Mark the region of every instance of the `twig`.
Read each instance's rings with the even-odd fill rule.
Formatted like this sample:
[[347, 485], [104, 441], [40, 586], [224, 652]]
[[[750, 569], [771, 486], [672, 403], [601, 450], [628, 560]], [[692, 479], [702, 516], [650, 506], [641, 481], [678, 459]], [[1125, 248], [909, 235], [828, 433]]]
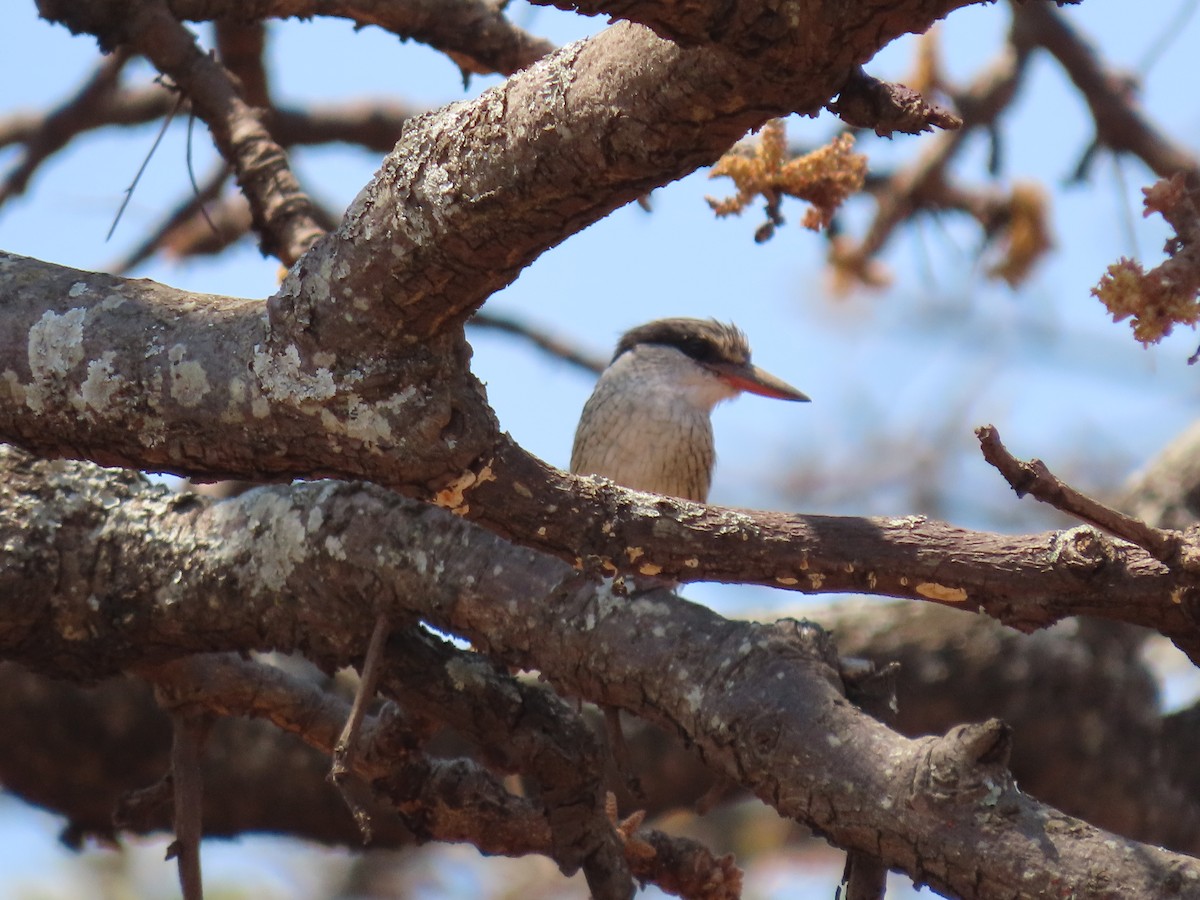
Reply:
[[1166, 25], [1155, 40], [1147, 47], [1135, 69], [1143, 79], [1148, 75], [1152, 66], [1161, 58], [1172, 43], [1184, 33], [1186, 24], [1200, 6], [1197, 0], [1185, 0], [1181, 4], [1175, 15]]
[[1030, 493], [1034, 498], [1143, 549], [1153, 557], [1168, 566], [1180, 565], [1190, 571], [1200, 571], [1200, 555], [1181, 532], [1154, 528], [1137, 518], [1123, 513], [1087, 496], [1058, 479], [1039, 458], [1026, 462], [1014, 458], [1002, 443], [995, 427], [988, 425], [976, 429], [985, 461], [996, 468], [1020, 497]]
[[534, 326], [510, 318], [489, 313], [480, 312], [468, 320], [468, 325], [500, 331], [518, 336], [528, 341], [551, 356], [596, 374], [602, 372], [607, 365], [606, 361], [580, 348], [574, 346]]
[[[179, 94], [173, 107], [164, 118], [152, 144], [142, 161], [132, 181], [125, 191], [124, 196], [105, 238], [106, 242], [111, 239], [144, 173], [184, 100], [183, 94]], [[189, 175], [190, 173], [190, 146], [188, 147]], [[189, 145], [191, 129], [189, 123]]]
[[[264, 251], [290, 265], [326, 232], [314, 215], [312, 202], [301, 189], [282, 148], [270, 135], [254, 109], [244, 100], [234, 80], [226, 68], [199, 48], [193, 36], [174, 15], [165, 0], [138, 0], [129, 4], [129, 12], [97, 35], [103, 40], [121, 43], [142, 54], [161, 72], [171, 78], [209, 127], [218, 150], [237, 172], [239, 184], [251, 207], [254, 223]], [[75, 25], [73, 17], [64, 14], [62, 21], [70, 27]]]
[[617, 707], [605, 706], [603, 710], [606, 729], [613, 760], [616, 766], [618, 775], [631, 795], [640, 802], [645, 800], [645, 794], [638, 779], [621, 723], [620, 711]]
[[184, 900], [203, 900], [200, 852], [202, 829], [203, 781], [201, 769], [201, 751], [212, 722], [210, 714], [191, 708], [178, 707], [172, 710], [173, 740], [171, 756], [171, 765], [174, 799], [174, 821], [175, 839], [168, 848], [167, 859], [176, 858], [179, 878]]
[[206, 210], [204, 217], [205, 224], [202, 234], [194, 226], [199, 210], [219, 197], [230, 173], [229, 167], [222, 162], [213, 173], [140, 243], [122, 258], [110, 264], [107, 270], [119, 273], [126, 273], [158, 252], [164, 249], [182, 256], [205, 252], [214, 245], [222, 248], [245, 232], [249, 226], [249, 215], [244, 199], [238, 195], [239, 220], [245, 221], [240, 228], [230, 229], [229, 203], [223, 203], [218, 206], [216, 223]]
[[384, 650], [391, 628], [389, 617], [381, 613], [376, 620], [369, 642], [358, 687], [349, 716], [333, 750], [333, 758], [329, 778], [338, 790], [360, 829], [364, 844], [369, 844], [372, 836], [370, 818], [365, 810], [346, 790], [346, 777], [353, 768], [363, 720], [368, 705], [376, 693]]
[[1012, 5], [1014, 41], [1024, 49], [1041, 47], [1059, 62], [1088, 104], [1094, 121], [1098, 140], [1115, 152], [1127, 152], [1138, 157], [1161, 178], [1184, 171], [1192, 187], [1200, 180], [1200, 167], [1195, 156], [1174, 142], [1151, 122], [1137, 103], [1128, 78], [1104, 67], [1095, 51], [1051, 5], [1042, 3], [1014, 3]]
[[[880, 282], [882, 275], [873, 269], [872, 263], [899, 228], [921, 210], [942, 208], [948, 182], [947, 170], [973, 131], [983, 129], [995, 134], [994, 123], [1014, 97], [1024, 73], [1027, 56], [1010, 42], [1003, 47], [996, 60], [979, 74], [967, 89], [952, 92], [955, 104], [961, 115], [961, 126], [938, 134], [927, 140], [925, 148], [912, 163], [896, 171], [883, 187], [874, 190], [879, 205], [867, 232], [857, 244], [845, 239], [833, 242], [831, 260], [842, 284], [861, 282], [869, 285]], [[970, 195], [965, 189], [954, 189], [961, 198]], [[957, 207], [972, 214], [973, 204]], [[989, 223], [981, 221], [985, 231]]]

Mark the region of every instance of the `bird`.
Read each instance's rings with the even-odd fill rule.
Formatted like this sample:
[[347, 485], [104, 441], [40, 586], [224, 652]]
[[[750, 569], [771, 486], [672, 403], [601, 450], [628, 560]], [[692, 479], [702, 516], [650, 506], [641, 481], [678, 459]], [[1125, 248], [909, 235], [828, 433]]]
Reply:
[[712, 320], [678, 317], [655, 320], [629, 330], [620, 338], [613, 356], [583, 408], [574, 439], [570, 468], [573, 474], [601, 476], [625, 487], [706, 503], [716, 458], [710, 415], [716, 404], [745, 392], [782, 400], [808, 402], [809, 396], [752, 364], [750, 349], [746, 336], [735, 326]]

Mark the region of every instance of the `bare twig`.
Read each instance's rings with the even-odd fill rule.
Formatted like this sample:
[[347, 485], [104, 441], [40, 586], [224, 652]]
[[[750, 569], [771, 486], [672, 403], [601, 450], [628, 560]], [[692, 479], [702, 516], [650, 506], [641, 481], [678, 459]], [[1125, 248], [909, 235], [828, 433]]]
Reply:
[[[129, 271], [161, 250], [181, 256], [204, 252], [215, 243], [222, 248], [246, 232], [250, 224], [249, 209], [240, 193], [233, 204], [223, 203], [211, 213], [205, 212], [202, 230], [194, 227], [200, 218], [200, 209], [218, 198], [230, 174], [228, 166], [223, 163], [200, 185], [196, 185], [193, 194], [187, 197], [181, 205], [161, 222], [144, 240], [124, 257], [110, 265], [109, 270], [120, 273]], [[231, 229], [230, 206], [238, 210], [240, 227]]]
[[181, 888], [184, 900], [202, 900], [203, 894], [200, 853], [200, 844], [202, 836], [203, 780], [201, 769], [201, 752], [212, 722], [211, 715], [193, 708], [178, 707], [172, 710], [173, 738], [171, 761], [174, 801], [175, 839], [168, 849], [167, 858], [176, 857]]
[[365, 810], [346, 790], [345, 779], [353, 767], [359, 748], [360, 733], [367, 706], [375, 695], [379, 679], [380, 667], [387, 639], [391, 629], [389, 617], [381, 613], [376, 620], [364, 659], [361, 675], [352, 706], [344, 727], [334, 747], [332, 764], [329, 776], [350, 810], [361, 832], [364, 844], [369, 844], [372, 836], [370, 818]]
[[214, 22], [215, 40], [218, 58], [236, 80], [247, 103], [261, 109], [269, 109], [273, 105], [270, 96], [268, 73], [264, 61], [266, 46], [266, 29], [262, 21], [246, 22], [220, 18]]
[[613, 760], [618, 774], [626, 789], [634, 797], [640, 801], [644, 799], [644, 793], [636, 774], [627, 742], [622, 727], [620, 709], [613, 707], [604, 707], [603, 711], [606, 731]]
[[1200, 181], [1200, 167], [1195, 156], [1174, 142], [1152, 123], [1138, 104], [1129, 78], [1105, 67], [1095, 51], [1050, 4], [1013, 2], [1014, 41], [1024, 49], [1039, 47], [1045, 50], [1059, 62], [1087, 102], [1094, 121], [1098, 140], [1115, 152], [1126, 152], [1141, 158], [1160, 178], [1181, 172], [1187, 173], [1189, 186], [1195, 187]]
[[[163, 0], [140, 0], [131, 4], [127, 14], [102, 22], [87, 18], [87, 26], [109, 43], [123, 45], [146, 56], [159, 71], [167, 75], [191, 101], [197, 114], [207, 123], [220, 153], [236, 170], [239, 184], [250, 203], [254, 222], [264, 250], [290, 265], [325, 232], [314, 216], [312, 203], [299, 186], [283, 150], [268, 133], [255, 111], [242, 97], [227, 69], [198, 47], [195, 40]], [[51, 14], [60, 16], [67, 26], [80, 27], [73, 17], [86, 17], [89, 12], [58, 4]]]
[[951, 163], [963, 147], [968, 136], [977, 129], [991, 131], [997, 118], [1013, 99], [1024, 73], [1027, 55], [1009, 42], [1003, 47], [996, 60], [982, 71], [967, 89], [951, 93], [961, 116], [961, 127], [938, 134], [927, 140], [925, 148], [913, 163], [900, 169], [883, 184], [873, 189], [879, 206], [866, 234], [856, 243], [843, 238], [833, 242], [830, 255], [839, 286], [849, 286], [857, 282], [872, 285], [886, 280], [872, 263], [900, 227], [920, 210], [954, 208], [976, 215], [986, 233], [995, 226], [995, 190], [975, 191], [951, 185], [947, 172]]
[[[297, 4], [283, 0], [258, 5], [262, 16], [320, 15], [341, 17], [353, 20], [358, 27], [373, 25], [391, 32], [406, 40], [419, 41], [445, 54], [458, 66], [464, 75], [498, 73], [508, 75], [532, 64], [555, 49], [555, 45], [543, 38], [528, 33], [514, 25], [504, 14], [506, 4], [482, 0], [404, 0], [400, 2], [335, 2], [316, 4], [300, 4], [307, 12], [298, 12]], [[189, 12], [199, 18], [207, 14], [203, 5], [193, 4]], [[224, 9], [218, 4], [214, 9]]]
[[1168, 565], [1182, 565], [1190, 571], [1200, 571], [1200, 555], [1182, 533], [1155, 528], [1136, 518], [1116, 510], [1085, 495], [1055, 477], [1039, 458], [1026, 462], [1015, 459], [1002, 443], [996, 429], [989, 425], [976, 429], [984, 458], [1000, 472], [1019, 496], [1030, 494], [1037, 499], [1143, 549], [1156, 559]]
[[573, 345], [532, 325], [508, 317], [480, 311], [469, 320], [467, 325], [500, 331], [521, 337], [551, 356], [585, 370], [593, 374], [598, 374], [603, 371], [607, 364], [605, 360], [583, 349]]
[[[124, 192], [124, 197], [117, 210], [105, 239], [107, 241], [111, 239], [148, 165], [160, 144], [166, 132], [183, 102], [183, 95], [179, 94], [176, 99], [175, 104], [165, 117], [149, 149], [145, 155], [133, 179]], [[190, 147], [189, 149], [189, 169], [190, 167]], [[189, 124], [189, 141], [191, 128]]]

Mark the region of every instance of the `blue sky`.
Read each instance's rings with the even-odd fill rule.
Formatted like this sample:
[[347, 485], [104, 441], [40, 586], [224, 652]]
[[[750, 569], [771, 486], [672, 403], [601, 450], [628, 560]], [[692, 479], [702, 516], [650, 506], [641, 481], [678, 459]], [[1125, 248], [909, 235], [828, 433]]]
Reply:
[[[816, 512], [909, 514], [920, 455], [896, 447], [971, 446], [974, 426], [994, 422], [1013, 451], [1070, 470], [1088, 490], [1110, 489], [1194, 418], [1198, 399], [1195, 371], [1184, 364], [1199, 339], [1186, 329], [1158, 348], [1143, 349], [1088, 294], [1107, 264], [1123, 254], [1156, 262], [1166, 233], [1158, 221], [1142, 219], [1140, 189], [1154, 179], [1138, 161], [1099, 157], [1087, 186], [1064, 185], [1092, 135], [1085, 108], [1052, 60], [1038, 59], [1017, 103], [1002, 123], [1006, 165], [999, 183], [1033, 179], [1051, 188], [1057, 252], [1018, 293], [984, 280], [974, 254], [980, 240], [973, 226], [958, 221], [928, 222], [897, 237], [883, 260], [895, 275], [891, 289], [834, 300], [826, 291], [823, 239], [800, 228], [801, 205], [784, 204], [788, 223], [764, 246], [752, 241], [760, 216], [715, 220], [703, 197], [728, 193], [729, 183], [700, 172], [654, 193], [652, 213], [628, 206], [543, 255], [487, 308], [529, 320], [606, 355], [622, 330], [651, 318], [682, 314], [732, 319], [748, 332], [758, 363], [814, 397], [803, 407], [748, 396], [719, 408], [715, 417], [720, 459], [713, 502]], [[82, 268], [103, 268], [132, 245], [187, 191], [183, 122], [172, 127], [151, 163], [112, 242], [104, 242], [109, 224], [157, 129], [96, 134], [42, 169], [26, 196], [0, 210], [0, 248]], [[277, 97], [296, 102], [379, 95], [432, 106], [464, 97], [459, 71], [441, 56], [368, 27], [357, 33], [345, 22], [287, 22], [271, 31], [271, 66]], [[587, 377], [504, 336], [475, 332], [475, 367], [503, 424], [524, 446], [556, 465], [566, 465], [576, 417], [592, 385]], [[65, 98], [95, 61], [95, 43], [35, 19], [33, 3], [16, 3], [0, 36], [0, 115]], [[1178, 38], [1157, 55], [1141, 87], [1148, 114], [1188, 148], [1200, 145], [1200, 109], [1193, 90], [1200, 22], [1194, 17], [1170, 28]], [[1114, 0], [1091, 0], [1062, 10], [1117, 64], [1137, 70], [1188, 0], [1134, 6]], [[150, 263], [136, 273], [185, 288], [243, 296], [265, 296], [275, 288], [278, 267], [247, 242], [215, 263]], [[941, 514], [963, 524], [1004, 528], [1006, 512], [1020, 502], [976, 454], [966, 453], [947, 471], [952, 502]], [[349, 202], [379, 165], [378, 157], [341, 147], [297, 151], [293, 163], [316, 195], [334, 209]], [[954, 13], [942, 32], [950, 77], [966, 80], [1000, 46], [1007, 8], [988, 5]], [[699, 585], [687, 593], [726, 612], [796, 605], [797, 596], [759, 589]], [[512, 3], [516, 21], [561, 43], [603, 27], [603, 21]], [[15, 812], [0, 821], [28, 836], [26, 860], [59, 859], [43, 818]], [[859, 143], [878, 170], [910, 158], [921, 148], [921, 137]], [[863, 464], [862, 477], [834, 495], [794, 472], [835, 470], [844, 459]], [[867, 66], [877, 76], [901, 78], [910, 65], [912, 41], [902, 39]], [[789, 123], [791, 138], [816, 143], [833, 135], [837, 123], [826, 116]], [[987, 147], [975, 137], [958, 169], [966, 179], [981, 180]], [[198, 127], [194, 147], [197, 172], [204, 173], [215, 157]], [[863, 202], [846, 211], [847, 230], [860, 234], [872, 209]], [[0, 149], [0, 173], [13, 163], [14, 153]], [[497, 80], [475, 79], [466, 96]], [[764, 896], [799, 896], [766, 888]]]

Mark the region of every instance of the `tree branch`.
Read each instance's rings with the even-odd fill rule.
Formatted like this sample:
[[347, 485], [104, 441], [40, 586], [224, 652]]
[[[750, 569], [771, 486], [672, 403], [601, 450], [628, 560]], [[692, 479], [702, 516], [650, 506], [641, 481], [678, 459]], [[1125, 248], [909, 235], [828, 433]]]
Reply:
[[[621, 599], [553, 562], [513, 547], [457, 519], [363, 485], [309, 484], [259, 489], [218, 504], [191, 497], [182, 503], [126, 477], [104, 474], [87, 465], [40, 463], [9, 451], [0, 512], [0, 539], [22, 549], [5, 570], [3, 652], [62, 675], [97, 674], [185, 653], [269, 645], [285, 649], [362, 647], [381, 599], [396, 616], [412, 615], [466, 637], [506, 665], [537, 669], [561, 691], [606, 705], [619, 706], [689, 738], [709, 765], [845, 847], [865, 850], [940, 890], [961, 893], [1061, 890], [1087, 892], [1096, 867], [1138, 895], [1154, 896], [1198, 868], [1194, 860], [1122, 840], [1035, 803], [1015, 790], [1004, 766], [1008, 734], [997, 722], [962, 728], [945, 737], [906, 741], [845, 702], [827, 640], [815, 626], [787, 621], [771, 626], [732, 622], [661, 592]], [[471, 553], [444, 552], [434, 575], [426, 550], [435, 543], [447, 550], [469, 545]], [[80, 560], [69, 570], [22, 560]], [[322, 586], [339, 584], [336, 601]]]
[[1200, 558], [1193, 543], [1185, 534], [1151, 527], [1141, 520], [1112, 508], [1085, 495], [1056, 478], [1041, 460], [1019, 461], [1006, 449], [993, 426], [984, 426], [976, 430], [985, 460], [998, 469], [1020, 498], [1029, 493], [1037, 499], [1143, 549], [1153, 557], [1168, 566], [1178, 566], [1194, 573], [1200, 570]]
[[1059, 62], [1087, 102], [1097, 129], [1097, 140], [1114, 151], [1134, 154], [1161, 178], [1181, 172], [1186, 173], [1191, 189], [1200, 188], [1200, 171], [1196, 156], [1174, 142], [1146, 117], [1137, 103], [1129, 79], [1105, 68], [1096, 53], [1067, 22], [1063, 15], [1046, 3], [1013, 2], [1012, 6], [1014, 18], [1014, 41], [1024, 48], [1041, 47]]
[[532, 64], [554, 50], [554, 45], [515, 26], [503, 15], [503, 7], [483, 0], [243, 0], [172, 0], [171, 8], [181, 19], [201, 21], [231, 18], [239, 20], [295, 17], [305, 19], [321, 16], [347, 18], [359, 26], [376, 25], [406, 40], [416, 40], [446, 54], [461, 68], [463, 75], [499, 73], [509, 75]]

